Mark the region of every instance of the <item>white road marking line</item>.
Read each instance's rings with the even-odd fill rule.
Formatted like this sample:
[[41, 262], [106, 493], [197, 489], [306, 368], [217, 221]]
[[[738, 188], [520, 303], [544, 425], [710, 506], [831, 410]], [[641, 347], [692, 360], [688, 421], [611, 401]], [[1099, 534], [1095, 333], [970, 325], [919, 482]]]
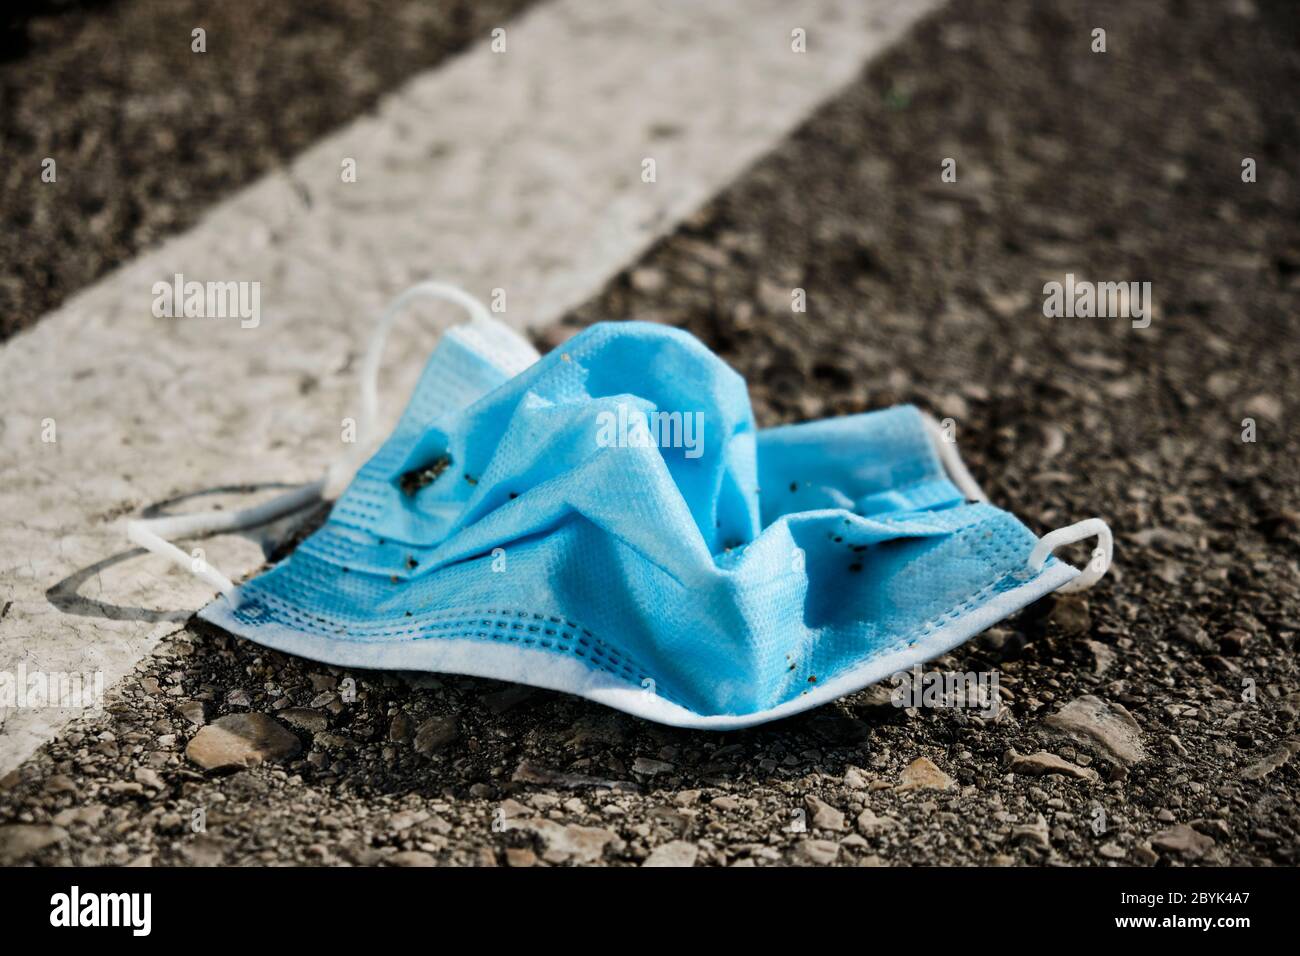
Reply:
[[[520, 327], [547, 324], [600, 290], [605, 281], [772, 147], [939, 0], [901, 4], [888, 0], [609, 0], [600, 4], [556, 0], [505, 24], [506, 53], [492, 53], [489, 40], [390, 94], [376, 111], [316, 144], [279, 175], [269, 176], [211, 210], [197, 226], [89, 287], [0, 350], [0, 606], [0, 753], [1, 776], [81, 711], [4, 707], [4, 678], [19, 671], [101, 672], [112, 686], [212, 593], [202, 582], [132, 552], [122, 535], [124, 517], [153, 502], [218, 486], [314, 479], [338, 450], [341, 418], [353, 413], [350, 362], [383, 303], [411, 282], [431, 275], [461, 284], [486, 299], [494, 288], [506, 289], [506, 319]], [[194, 281], [260, 282], [262, 319], [257, 328], [241, 328], [239, 319], [155, 318], [152, 286], [179, 273]], [[220, 568], [242, 576], [262, 563], [261, 549], [245, 537], [199, 541]], [[406, 351], [392, 350], [392, 401], [413, 381], [432, 339], [411, 330]], [[807, 53], [791, 51], [794, 29], [806, 30]], [[656, 183], [641, 182], [645, 158], [655, 159]], [[357, 182], [342, 182], [342, 163], [356, 160]], [[189, 697], [198, 688], [163, 688]]]

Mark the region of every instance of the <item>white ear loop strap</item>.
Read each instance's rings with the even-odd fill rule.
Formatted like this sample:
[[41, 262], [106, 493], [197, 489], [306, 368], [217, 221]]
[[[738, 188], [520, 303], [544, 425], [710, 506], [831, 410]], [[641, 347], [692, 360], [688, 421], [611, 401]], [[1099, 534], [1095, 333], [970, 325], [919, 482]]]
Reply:
[[[1093, 537], [1099, 540], [1098, 552], [1078, 575], [1057, 589], [1060, 593], [1073, 593], [1089, 589], [1105, 575], [1113, 560], [1113, 536], [1107, 524], [1101, 518], [1090, 518], [1050, 532], [1041, 537], [1029, 556], [1026, 567], [1029, 572], [1036, 574], [1040, 571], [1049, 555], [1057, 548]], [[929, 414], [921, 413], [934, 448], [950, 479], [969, 500], [987, 502], [988, 498], [962, 461], [954, 440], [949, 440], [938, 422]]]
[[457, 287], [435, 281], [425, 281], [410, 287], [391, 302], [372, 331], [360, 371], [358, 439], [353, 449], [337, 457], [327, 469], [325, 477], [301, 486], [261, 504], [236, 511], [210, 511], [148, 519], [133, 519], [127, 523], [127, 536], [133, 543], [186, 569], [228, 596], [236, 587], [229, 578], [200, 559], [192, 558], [169, 540], [254, 527], [291, 513], [326, 497], [334, 497], [354, 474], [367, 447], [378, 416], [378, 377], [387, 338], [399, 312], [417, 298], [426, 297], [452, 302], [465, 308], [476, 322], [492, 317], [480, 301]]
[[1062, 593], [1073, 593], [1089, 589], [1103, 577], [1111, 565], [1113, 554], [1113, 535], [1107, 524], [1101, 518], [1089, 518], [1068, 526], [1057, 529], [1041, 537], [1029, 557], [1027, 567], [1030, 572], [1036, 573], [1041, 569], [1047, 558], [1056, 548], [1094, 537], [1098, 538], [1097, 552], [1077, 576], [1056, 590]]
[[464, 308], [475, 323], [494, 321], [485, 305], [476, 298], [457, 287], [443, 282], [429, 280], [411, 286], [392, 300], [371, 333], [359, 373], [359, 416], [357, 424], [357, 440], [350, 449], [335, 458], [326, 471], [325, 495], [333, 499], [341, 493], [370, 452], [375, 440], [374, 433], [378, 417], [378, 379], [388, 337], [399, 314], [412, 302], [422, 297], [451, 302]]
[[957, 449], [955, 438], [950, 441], [939, 423], [930, 414], [922, 413], [923, 420], [931, 439], [932, 444], [951, 480], [965, 496], [969, 500], [984, 502], [989, 500], [987, 496], [966, 466]]
[[228, 595], [235, 585], [223, 574], [200, 559], [191, 557], [171, 543], [167, 538], [184, 538], [257, 526], [298, 510], [319, 499], [325, 483], [321, 478], [256, 506], [236, 511], [217, 510], [157, 518], [131, 520], [127, 525], [127, 537], [137, 545], [167, 558], [178, 566], [187, 568], [203, 580]]

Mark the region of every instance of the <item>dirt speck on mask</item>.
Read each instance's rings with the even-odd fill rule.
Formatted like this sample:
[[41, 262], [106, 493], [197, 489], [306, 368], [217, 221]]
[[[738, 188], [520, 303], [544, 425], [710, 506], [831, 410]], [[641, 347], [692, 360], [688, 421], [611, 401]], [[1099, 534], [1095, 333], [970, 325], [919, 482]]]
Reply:
[[450, 466], [452, 462], [450, 456], [444, 454], [427, 465], [410, 471], [402, 475], [399, 485], [403, 493], [407, 495], [412, 495], [436, 481]]

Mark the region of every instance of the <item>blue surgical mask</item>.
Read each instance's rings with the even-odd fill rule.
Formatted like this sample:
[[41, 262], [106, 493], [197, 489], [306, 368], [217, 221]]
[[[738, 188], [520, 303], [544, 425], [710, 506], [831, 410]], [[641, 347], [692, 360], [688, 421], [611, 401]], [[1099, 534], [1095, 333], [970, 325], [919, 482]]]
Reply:
[[[338, 666], [423, 670], [482, 676], [569, 692], [663, 724], [720, 730], [758, 724], [817, 706], [943, 654], [1044, 594], [1092, 585], [1110, 562], [1111, 536], [1103, 522], [1092, 519], [1039, 538], [1012, 515], [987, 502], [936, 423], [912, 406], [761, 430], [756, 428], [744, 380], [691, 335], [671, 327], [637, 322], [596, 324], [544, 357], [474, 303], [474, 321], [443, 336], [394, 431], [348, 483], [325, 524], [278, 565], [236, 588], [210, 568], [201, 569], [224, 593], [199, 616], [265, 646]], [[1050, 556], [1054, 547], [1093, 536], [1101, 540], [1095, 559], [1083, 572]], [[133, 539], [162, 551], [151, 538], [215, 528], [199, 521], [183, 527], [134, 526]], [[362, 393], [363, 419], [374, 421], [375, 388], [370, 377]], [[373, 376], [393, 309], [364, 365]], [[325, 480], [299, 494], [305, 500], [329, 488]]]

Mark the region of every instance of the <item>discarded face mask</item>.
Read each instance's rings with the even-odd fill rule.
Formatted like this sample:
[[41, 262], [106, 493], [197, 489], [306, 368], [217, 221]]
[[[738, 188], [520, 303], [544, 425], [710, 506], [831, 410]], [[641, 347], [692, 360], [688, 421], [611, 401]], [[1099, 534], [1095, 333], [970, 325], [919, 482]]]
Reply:
[[[1012, 515], [989, 504], [934, 421], [911, 406], [757, 431], [743, 379], [691, 335], [671, 327], [637, 322], [596, 324], [544, 357], [460, 291], [432, 283], [412, 288], [384, 315], [363, 367], [361, 431], [375, 419], [375, 383], [385, 336], [398, 310], [416, 294], [450, 298], [470, 308], [474, 320], [443, 335], [394, 431], [347, 485], [325, 524], [283, 561], [237, 588], [210, 567], [199, 572], [224, 592], [200, 617], [266, 646], [339, 666], [438, 671], [487, 677], [569, 692], [666, 725], [722, 730], [757, 724], [815, 707], [944, 653], [1050, 591], [1087, 588], [1105, 573], [1113, 547], [1107, 525], [1094, 518], [1038, 538]], [[190, 557], [163, 539], [260, 523], [326, 494], [352, 470], [346, 461], [328, 478], [254, 510], [133, 522], [131, 539], [188, 565]], [[1100, 545], [1082, 572], [1050, 556], [1055, 547], [1096, 536]]]

